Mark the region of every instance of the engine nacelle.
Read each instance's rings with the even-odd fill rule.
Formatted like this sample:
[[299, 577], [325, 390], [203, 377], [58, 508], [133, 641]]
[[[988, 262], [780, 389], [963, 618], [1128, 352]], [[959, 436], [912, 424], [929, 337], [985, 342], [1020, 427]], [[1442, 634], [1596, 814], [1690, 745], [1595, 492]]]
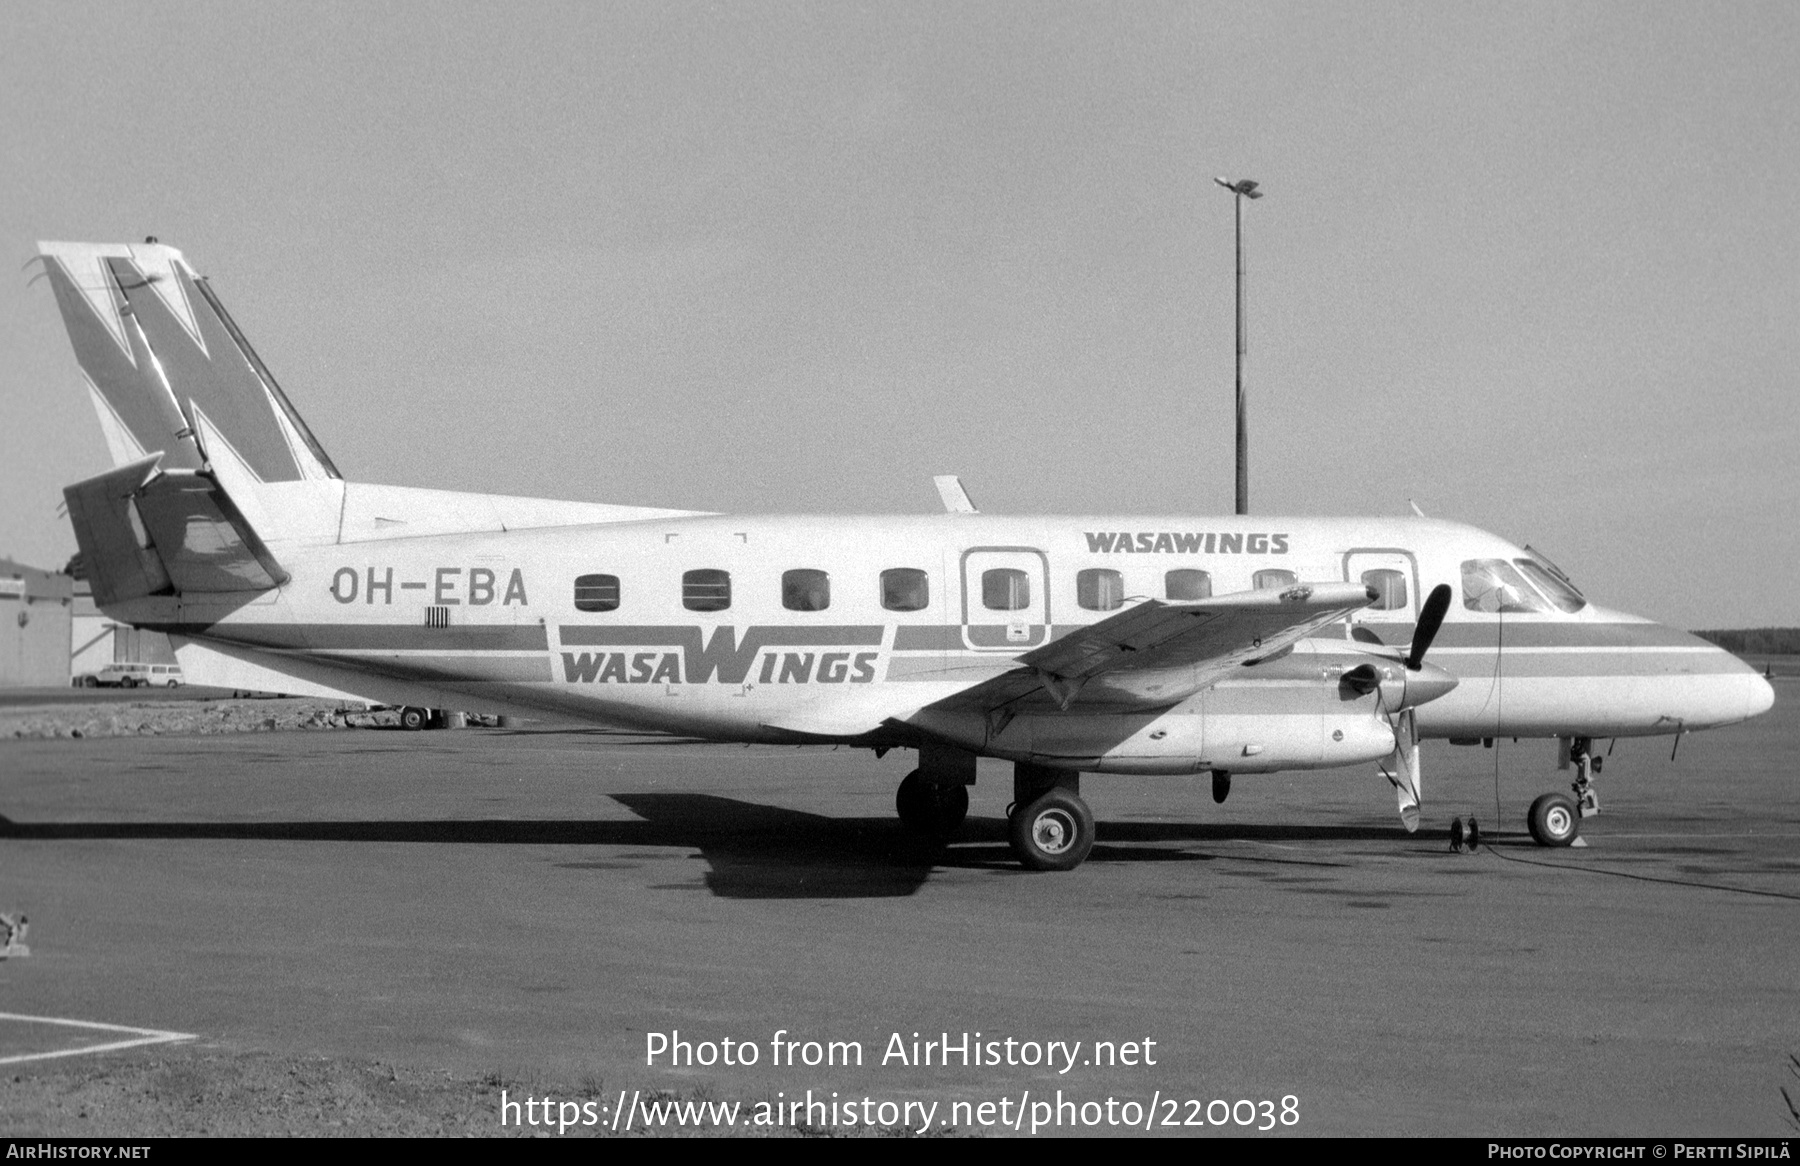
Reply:
[[1027, 713], [993, 726], [982, 716], [929, 711], [912, 718], [913, 724], [973, 752], [1051, 767], [1098, 773], [1189, 774], [1217, 769], [1238, 773], [1259, 773], [1356, 765], [1378, 760], [1393, 752], [1393, 732], [1387, 721], [1363, 708], [1270, 716], [1232, 711], [1208, 712], [1205, 693], [1173, 709], [1157, 713]]

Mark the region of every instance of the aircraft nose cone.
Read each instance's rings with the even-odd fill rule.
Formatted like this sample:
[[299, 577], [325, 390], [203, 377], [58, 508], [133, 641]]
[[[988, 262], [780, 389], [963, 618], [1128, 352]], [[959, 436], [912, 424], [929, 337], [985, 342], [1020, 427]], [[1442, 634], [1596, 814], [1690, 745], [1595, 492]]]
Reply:
[[1753, 717], [1768, 711], [1774, 703], [1774, 690], [1771, 684], [1761, 676], [1753, 674], [1747, 678], [1747, 691], [1746, 718]]
[[1417, 707], [1443, 696], [1455, 688], [1459, 679], [1448, 671], [1429, 663], [1421, 663], [1418, 669], [1408, 671], [1406, 675], [1405, 707]]

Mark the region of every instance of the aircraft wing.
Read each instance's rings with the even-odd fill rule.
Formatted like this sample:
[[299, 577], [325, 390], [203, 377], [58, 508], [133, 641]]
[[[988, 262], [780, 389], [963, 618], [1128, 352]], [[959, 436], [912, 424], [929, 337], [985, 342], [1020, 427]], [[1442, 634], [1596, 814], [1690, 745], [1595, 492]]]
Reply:
[[1090, 705], [1097, 709], [1165, 707], [1216, 683], [1235, 668], [1271, 657], [1320, 628], [1371, 603], [1376, 596], [1360, 583], [1314, 583], [1240, 593], [1190, 602], [1145, 601], [1016, 658], [1020, 667], [936, 703], [938, 708], [990, 712], [1014, 706], [1041, 690], [1062, 710]]
[[1145, 600], [1016, 658], [1013, 668], [947, 695], [921, 701], [910, 694], [911, 685], [879, 685], [849, 703], [839, 696], [790, 713], [767, 726], [816, 736], [854, 736], [875, 731], [885, 722], [906, 720], [926, 710], [959, 713], [1017, 713], [1033, 706], [1112, 712], [1169, 706], [1219, 681], [1234, 669], [1275, 655], [1322, 627], [1372, 602], [1376, 595], [1359, 583], [1298, 584], [1187, 602]]

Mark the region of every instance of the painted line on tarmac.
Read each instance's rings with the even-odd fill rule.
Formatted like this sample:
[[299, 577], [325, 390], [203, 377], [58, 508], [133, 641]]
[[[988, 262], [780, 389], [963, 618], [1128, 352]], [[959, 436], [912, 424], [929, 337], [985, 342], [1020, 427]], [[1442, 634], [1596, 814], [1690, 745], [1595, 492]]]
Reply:
[[55, 1058], [90, 1054], [164, 1043], [197, 1039], [194, 1034], [189, 1034], [88, 1021], [0, 1012], [0, 1021], [14, 1021], [55, 1025], [93, 1030], [134, 1034], [133, 1038], [77, 1048], [0, 1057], [0, 1065]]
[[1699, 838], [1789, 838], [1800, 837], [1800, 832], [1770, 831], [1748, 831], [1744, 832], [1713, 832], [1709, 833], [1681, 832], [1664, 832], [1656, 833], [1644, 832], [1618, 833], [1608, 832], [1601, 836], [1607, 838], [1674, 838], [1678, 839]]

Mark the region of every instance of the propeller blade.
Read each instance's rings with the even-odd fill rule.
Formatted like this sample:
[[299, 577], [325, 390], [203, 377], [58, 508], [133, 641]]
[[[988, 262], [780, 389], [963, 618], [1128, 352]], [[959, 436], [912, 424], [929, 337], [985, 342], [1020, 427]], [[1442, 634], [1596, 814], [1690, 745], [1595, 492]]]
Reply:
[[1425, 603], [1414, 635], [1412, 648], [1405, 665], [1409, 671], [1417, 671], [1421, 665], [1425, 654], [1441, 628], [1452, 598], [1450, 585], [1440, 584], [1432, 590]]
[[1383, 774], [1395, 787], [1399, 813], [1404, 827], [1410, 833], [1417, 831], [1420, 819], [1422, 772], [1415, 721], [1411, 710], [1406, 710], [1394, 722], [1395, 750], [1383, 768]]

